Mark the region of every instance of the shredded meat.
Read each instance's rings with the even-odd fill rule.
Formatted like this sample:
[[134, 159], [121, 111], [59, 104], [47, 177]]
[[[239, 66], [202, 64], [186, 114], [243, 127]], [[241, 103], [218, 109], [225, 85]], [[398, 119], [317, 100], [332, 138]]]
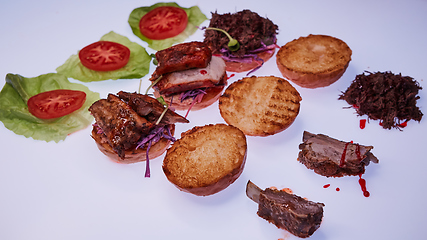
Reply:
[[[253, 50], [263, 47], [263, 44], [268, 45], [274, 44], [276, 40], [276, 35], [278, 32], [278, 26], [273, 23], [272, 21], [267, 18], [263, 18], [256, 13], [249, 10], [245, 10], [232, 14], [228, 13], [224, 14], [212, 13], [212, 16], [209, 27], [219, 28], [226, 31], [232, 37], [238, 41], [240, 45], [239, 51], [231, 52], [237, 57], [241, 57]], [[204, 42], [210, 46], [213, 54], [221, 54], [221, 49], [226, 49], [229, 41], [228, 37], [223, 32], [212, 30], [206, 30], [204, 35], [205, 37]]]
[[367, 115], [369, 119], [380, 120], [383, 128], [387, 129], [396, 128], [401, 128], [401, 121], [408, 121], [412, 119], [419, 122], [422, 118], [423, 114], [416, 105], [416, 101], [420, 98], [417, 94], [422, 89], [417, 82], [411, 77], [394, 74], [390, 72], [379, 72], [373, 73], [367, 72], [356, 76], [348, 89], [339, 96], [339, 100], [344, 100], [355, 108], [358, 115]]

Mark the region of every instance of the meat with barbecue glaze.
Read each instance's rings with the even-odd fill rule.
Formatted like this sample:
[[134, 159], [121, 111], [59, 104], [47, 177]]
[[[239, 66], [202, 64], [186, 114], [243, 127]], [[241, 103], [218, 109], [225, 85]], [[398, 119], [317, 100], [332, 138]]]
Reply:
[[304, 238], [311, 236], [320, 226], [322, 221], [324, 204], [310, 201], [296, 195], [275, 189], [269, 188], [262, 190], [250, 181], [248, 181], [246, 191], [247, 196], [254, 201], [258, 203], [258, 210], [257, 212], [258, 216], [274, 224], [279, 228], [287, 230], [292, 234], [299, 237]]
[[[159, 118], [165, 109], [163, 105], [157, 100], [147, 95], [140, 94], [136, 93], [132, 93], [121, 91], [117, 94], [119, 98], [127, 102], [130, 107], [135, 110], [138, 115], [143, 116], [151, 122], [156, 122]], [[162, 118], [160, 124], [164, 124], [185, 123], [190, 122], [185, 118], [178, 114], [168, 109], [165, 114]]]
[[365, 168], [370, 162], [379, 163], [378, 159], [370, 152], [373, 148], [373, 146], [366, 146], [351, 142], [346, 142], [338, 140], [322, 134], [314, 134], [304, 131], [303, 136], [303, 142], [299, 146], [300, 151], [298, 157], [298, 161], [305, 165], [308, 169], [312, 169], [316, 173], [323, 176], [330, 177], [354, 176], [362, 174], [365, 172]]
[[202, 42], [191, 42], [185, 43], [178, 44], [160, 51], [156, 52], [156, 59], [158, 63], [157, 67], [150, 80], [155, 80], [162, 75], [167, 73], [185, 70], [195, 68], [202, 68], [206, 67], [211, 60], [212, 52], [210, 48]]
[[95, 119], [97, 125], [103, 132], [107, 138], [108, 142], [121, 158], [124, 158], [124, 152], [135, 144], [140, 139], [143, 134], [148, 134], [154, 125], [143, 117], [138, 115], [132, 108], [116, 96], [110, 93], [106, 99], [101, 99], [92, 104], [89, 109]]

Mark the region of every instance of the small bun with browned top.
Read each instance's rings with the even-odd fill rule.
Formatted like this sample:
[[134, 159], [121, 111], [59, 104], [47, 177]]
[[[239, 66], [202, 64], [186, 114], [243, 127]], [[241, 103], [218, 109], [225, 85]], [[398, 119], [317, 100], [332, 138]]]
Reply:
[[183, 133], [180, 138], [168, 149], [163, 162], [163, 170], [168, 180], [180, 190], [199, 196], [208, 196], [222, 191], [235, 181], [241, 174], [244, 168], [247, 152], [247, 148], [246, 137], [238, 128], [224, 124], [212, 124], [203, 126], [197, 126]]
[[345, 42], [337, 38], [325, 35], [311, 35], [305, 37], [301, 37], [290, 42], [280, 48], [276, 56], [277, 66], [284, 77], [296, 84], [305, 88], [316, 88], [328, 86], [337, 81], [345, 72], [351, 60], [352, 51]]

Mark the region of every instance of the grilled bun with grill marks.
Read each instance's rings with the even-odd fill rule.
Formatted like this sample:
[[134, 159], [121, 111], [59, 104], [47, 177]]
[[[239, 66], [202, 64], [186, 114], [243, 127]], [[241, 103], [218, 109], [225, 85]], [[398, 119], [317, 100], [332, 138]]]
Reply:
[[280, 48], [276, 56], [276, 62], [280, 71], [285, 78], [302, 87], [309, 88], [316, 88], [328, 86], [337, 81], [345, 72], [351, 60], [352, 51], [345, 42], [337, 38], [325, 35], [310, 35], [306, 37], [301, 37], [290, 42]]
[[235, 127], [224, 124], [197, 126], [183, 133], [180, 138], [168, 149], [163, 162], [163, 170], [168, 180], [180, 190], [199, 196], [208, 196], [222, 191], [235, 181], [241, 174], [244, 168], [247, 152], [247, 147], [246, 138], [242, 131]]
[[301, 97], [298, 91], [285, 79], [273, 76], [259, 77], [253, 76], [251, 77], [246, 77], [229, 85], [219, 100], [219, 106], [220, 114], [227, 123], [236, 127], [243, 131], [244, 135], [257, 136], [267, 136], [275, 134], [284, 130], [292, 124], [299, 113]]

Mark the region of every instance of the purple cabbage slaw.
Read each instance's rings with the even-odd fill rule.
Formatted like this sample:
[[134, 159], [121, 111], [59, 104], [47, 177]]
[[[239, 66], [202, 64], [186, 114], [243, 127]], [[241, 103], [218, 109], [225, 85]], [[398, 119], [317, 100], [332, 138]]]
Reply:
[[[183, 92], [180, 95], [180, 101], [182, 102], [187, 99], [190, 98], [192, 98], [192, 102], [189, 107], [185, 116], [186, 119], [191, 109], [196, 103], [200, 103], [202, 101], [203, 97], [207, 92], [206, 93], [206, 88], [201, 88], [199, 89], [194, 89]], [[173, 97], [171, 100], [170, 107], [172, 107]]]
[[[151, 130], [149, 134], [146, 135], [141, 137], [137, 144], [136, 149], [140, 148], [144, 148], [144, 147], [147, 143], [146, 157], [146, 168], [145, 177], [150, 177], [149, 153], [149, 151], [152, 145], [156, 143], [162, 138], [164, 138], [171, 141], [171, 142], [175, 142], [177, 140], [172, 136], [169, 125], [156, 125], [156, 127]], [[103, 130], [97, 125], [99, 124], [94, 123], [93, 126], [96, 127], [97, 131], [98, 134], [102, 134]]]
[[146, 168], [145, 177], [150, 177], [150, 172], [149, 155], [149, 151], [152, 145], [156, 143], [162, 138], [164, 138], [173, 142], [177, 140], [172, 136], [169, 125], [156, 125], [156, 126], [149, 134], [142, 137], [141, 138], [136, 147], [137, 148], [142, 148], [146, 145], [147, 145], [146, 156]]
[[[187, 118], [188, 115], [192, 108], [196, 103], [200, 103], [202, 100], [204, 95], [207, 94], [206, 89], [208, 88], [200, 88], [198, 89], [194, 89], [186, 91], [181, 93], [179, 97], [179, 101], [182, 103], [185, 100], [189, 98], [192, 98], [192, 101], [186, 114], [184, 117]], [[175, 111], [175, 109], [173, 106], [173, 96], [172, 96], [169, 107], [170, 110]]]
[[[260, 58], [257, 54], [263, 52], [268, 52], [270, 53], [276, 49], [274, 48], [281, 48], [275, 43], [269, 45], [263, 44], [265, 43], [261, 41], [262, 47], [255, 49], [250, 51], [242, 57], [237, 57], [233, 55], [231, 51], [227, 48], [223, 48], [219, 51], [222, 53], [221, 56], [224, 60], [237, 62], [248, 63], [255, 61], [258, 63], [258, 66], [247, 73], [247, 75], [248, 75], [259, 69], [264, 64], [264, 60]], [[273, 42], [276, 42], [274, 37]]]

